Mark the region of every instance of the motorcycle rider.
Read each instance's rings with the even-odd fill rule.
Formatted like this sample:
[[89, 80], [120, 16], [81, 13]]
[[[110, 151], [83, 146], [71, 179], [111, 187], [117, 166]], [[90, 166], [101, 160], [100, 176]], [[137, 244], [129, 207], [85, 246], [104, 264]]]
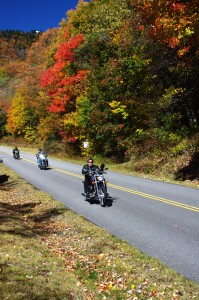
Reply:
[[87, 164], [84, 165], [82, 169], [82, 174], [85, 175], [84, 186], [84, 194], [86, 197], [89, 193], [89, 187], [91, 183], [91, 177], [89, 173], [95, 171], [100, 171], [99, 167], [97, 165], [93, 165], [93, 160], [92, 158], [88, 158], [87, 160]]
[[[38, 167], [40, 167], [40, 154], [44, 154], [43, 150], [40, 148], [38, 149], [38, 153], [36, 154]], [[48, 159], [46, 154], [46, 164], [48, 168]]]
[[42, 152], [42, 150], [43, 149], [39, 148], [37, 154], [36, 155], [38, 167], [40, 166], [40, 161], [39, 156]]
[[13, 150], [13, 157], [14, 159], [16, 154], [17, 158], [19, 158], [20, 157], [19, 152], [18, 146], [17, 148], [16, 146]]

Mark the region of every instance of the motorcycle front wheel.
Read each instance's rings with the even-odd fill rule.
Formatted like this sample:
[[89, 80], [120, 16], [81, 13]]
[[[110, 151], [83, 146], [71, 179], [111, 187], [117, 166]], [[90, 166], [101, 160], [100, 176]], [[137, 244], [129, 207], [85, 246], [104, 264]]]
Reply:
[[99, 202], [102, 207], [105, 207], [107, 200], [107, 191], [106, 186], [102, 186], [101, 188], [100, 186], [98, 193], [99, 191]]

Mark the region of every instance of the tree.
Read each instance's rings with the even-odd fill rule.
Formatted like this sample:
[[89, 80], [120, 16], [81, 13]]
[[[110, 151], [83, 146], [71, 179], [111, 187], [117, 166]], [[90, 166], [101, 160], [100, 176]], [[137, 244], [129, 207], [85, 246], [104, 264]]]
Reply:
[[[66, 107], [67, 103], [71, 100], [72, 91], [71, 90], [74, 85], [77, 84], [84, 78], [85, 72], [81, 70], [74, 74], [74, 72], [72, 64], [74, 60], [74, 51], [82, 42], [84, 38], [82, 34], [78, 34], [77, 36], [72, 36], [65, 42], [58, 44], [57, 50], [54, 56], [55, 61], [54, 65], [46, 70], [43, 74], [41, 78], [41, 87], [46, 88], [51, 99], [51, 103], [48, 109], [52, 112], [62, 113], [66, 112]], [[67, 37], [65, 34], [65, 40]]]
[[[38, 125], [40, 118], [43, 118], [46, 114], [46, 110], [49, 104], [49, 98], [45, 96], [40, 92], [39, 81], [41, 74], [44, 70], [46, 65], [48, 48], [51, 47], [51, 43], [55, 40], [56, 34], [56, 30], [52, 29], [40, 35], [38, 40], [27, 50], [27, 57], [25, 61], [18, 64], [17, 73], [15, 76], [18, 81], [18, 86], [16, 92], [16, 97], [13, 98], [13, 102], [10, 108], [9, 113], [9, 127], [12, 133], [19, 134], [19, 132], [30, 140], [35, 138], [37, 134], [36, 129]], [[19, 99], [20, 94], [21, 108], [18, 110], [23, 109], [26, 116], [27, 123], [22, 116], [22, 120], [24, 120], [23, 126], [20, 126], [20, 131], [16, 123], [18, 118], [16, 113], [17, 109], [16, 101]]]
[[13, 99], [11, 106], [8, 112], [8, 126], [9, 130], [13, 135], [17, 136], [21, 136], [24, 134], [26, 125], [28, 125], [28, 113], [27, 108], [25, 105], [24, 96], [22, 92], [23, 91], [18, 90], [14, 98]]

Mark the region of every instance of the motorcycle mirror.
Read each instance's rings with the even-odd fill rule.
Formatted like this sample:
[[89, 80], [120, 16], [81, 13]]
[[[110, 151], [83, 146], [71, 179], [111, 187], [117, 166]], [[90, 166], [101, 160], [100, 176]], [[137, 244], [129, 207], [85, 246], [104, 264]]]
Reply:
[[100, 170], [103, 171], [105, 166], [106, 165], [102, 163], [100, 167]]

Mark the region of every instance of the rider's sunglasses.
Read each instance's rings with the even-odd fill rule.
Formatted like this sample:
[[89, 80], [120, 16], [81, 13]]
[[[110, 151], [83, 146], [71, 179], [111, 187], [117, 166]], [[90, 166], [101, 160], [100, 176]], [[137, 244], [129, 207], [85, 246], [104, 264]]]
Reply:
[[88, 161], [88, 163], [93, 163], [93, 161]]

